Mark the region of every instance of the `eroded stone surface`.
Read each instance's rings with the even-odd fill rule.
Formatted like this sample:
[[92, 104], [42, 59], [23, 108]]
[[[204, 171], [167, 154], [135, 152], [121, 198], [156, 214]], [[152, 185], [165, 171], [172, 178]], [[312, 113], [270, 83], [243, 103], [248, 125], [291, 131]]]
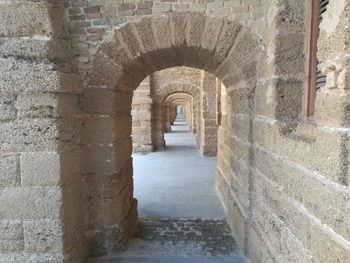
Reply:
[[[147, 75], [173, 66], [186, 66], [208, 71], [220, 80], [225, 88], [217, 89], [218, 143], [217, 187], [227, 212], [227, 219], [241, 248], [252, 262], [347, 262], [350, 257], [349, 208], [350, 157], [349, 150], [349, 29], [350, 7], [348, 1], [332, 2], [323, 16], [317, 48], [320, 69], [326, 76], [326, 86], [316, 92], [315, 121], [311, 124], [303, 119], [307, 75], [304, 68], [308, 53], [304, 43], [309, 42], [307, 13], [312, 9], [304, 6], [312, 1], [262, 1], [258, 0], [138, 2], [118, 3], [114, 0], [72, 1], [46, 1], [2, 0], [0, 4], [0, 131], [1, 135], [0, 188], [1, 247], [0, 262], [85, 262], [90, 255], [105, 255], [121, 249], [133, 232], [137, 216], [133, 191], [131, 155], [131, 115], [132, 93]], [[152, 141], [162, 146], [163, 115], [154, 116], [156, 136], [152, 136]], [[31, 164], [29, 156], [40, 156], [46, 152], [53, 154], [55, 165], [46, 166], [37, 158]], [[212, 116], [203, 111], [204, 118], [209, 116], [211, 127], [215, 127]], [[196, 132], [201, 135], [206, 129], [196, 124]], [[198, 82], [190, 75], [185, 78], [193, 85]], [[213, 102], [202, 99], [193, 104], [198, 105]], [[162, 105], [158, 102], [154, 106], [159, 113]], [[177, 89], [179, 85], [170, 85], [168, 91]], [[183, 105], [186, 101], [177, 101], [174, 106]], [[62, 157], [72, 152], [72, 158]], [[24, 167], [31, 167], [22, 174]], [[207, 142], [209, 148], [215, 144]], [[26, 235], [21, 234], [24, 226]]]

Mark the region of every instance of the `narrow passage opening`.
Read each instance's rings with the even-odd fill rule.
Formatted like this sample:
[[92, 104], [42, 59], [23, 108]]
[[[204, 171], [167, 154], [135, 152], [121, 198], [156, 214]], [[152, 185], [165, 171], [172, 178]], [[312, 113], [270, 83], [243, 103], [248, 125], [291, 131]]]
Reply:
[[[138, 202], [139, 224], [138, 230], [129, 244], [128, 249], [120, 256], [130, 259], [131, 256], [136, 262], [243, 262], [243, 258], [227, 224], [224, 210], [215, 187], [215, 178], [217, 161], [216, 156], [218, 120], [222, 108], [216, 106], [221, 100], [221, 86], [216, 78], [202, 71], [183, 67], [175, 69], [171, 74], [165, 70], [147, 78], [134, 93], [132, 112], [133, 120], [132, 134], [134, 151], [133, 155], [134, 183], [134, 195]], [[160, 100], [156, 91], [160, 89], [157, 85], [164, 76], [172, 75], [168, 83], [177, 83], [175, 91], [171, 90], [162, 95]], [[175, 72], [180, 76], [189, 76], [188, 70], [192, 73], [191, 82], [197, 84], [194, 90], [193, 85], [186, 85], [182, 78], [174, 79]], [[205, 148], [216, 148], [213, 150], [202, 150]], [[189, 86], [193, 92], [189, 92]]]

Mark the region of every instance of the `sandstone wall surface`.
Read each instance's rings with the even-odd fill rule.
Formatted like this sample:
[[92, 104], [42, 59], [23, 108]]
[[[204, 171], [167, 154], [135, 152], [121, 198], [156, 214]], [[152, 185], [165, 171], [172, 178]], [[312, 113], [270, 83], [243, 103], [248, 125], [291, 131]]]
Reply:
[[133, 92], [146, 77], [155, 72], [176, 66], [185, 66], [204, 70], [221, 80], [226, 89], [221, 93], [222, 115], [218, 132], [218, 153], [217, 188], [226, 209], [227, 218], [242, 249], [252, 262], [348, 262], [350, 257], [349, 208], [350, 193], [349, 186], [349, 128], [349, 39], [348, 20], [350, 16], [350, 4], [344, 0], [331, 3], [321, 24], [318, 55], [323, 73], [327, 74], [327, 86], [317, 92], [314, 123], [306, 122], [302, 115], [303, 109], [305, 74], [305, 1], [259, 0], [149, 2], [104, 0], [76, 1], [14, 1], [0, 1], [0, 117], [1, 142], [0, 171], [0, 262], [84, 262], [90, 256], [106, 255], [122, 248], [134, 230], [137, 220], [137, 202], [133, 197], [132, 167], [131, 112]]

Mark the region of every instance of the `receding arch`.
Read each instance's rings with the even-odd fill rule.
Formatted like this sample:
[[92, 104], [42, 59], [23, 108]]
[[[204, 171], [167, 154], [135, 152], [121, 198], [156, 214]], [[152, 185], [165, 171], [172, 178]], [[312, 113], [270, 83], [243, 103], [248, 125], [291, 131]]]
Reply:
[[[179, 92], [186, 93], [194, 97], [194, 104], [198, 104], [200, 94], [200, 87], [196, 85], [186, 82], [180, 83], [172, 82], [167, 84], [160, 87], [159, 90], [160, 92], [153, 97], [153, 115], [152, 128], [153, 132], [152, 133], [154, 145], [155, 149], [161, 150], [165, 148], [164, 134], [163, 123], [163, 105], [166, 97], [172, 94], [179, 93]], [[198, 109], [198, 105], [194, 106]]]
[[171, 13], [166, 16], [143, 18], [136, 22], [131, 22], [114, 31], [107, 41], [101, 45], [95, 55], [89, 79], [89, 84], [111, 87], [118, 85], [118, 89], [127, 90], [136, 88], [145, 77], [156, 71], [177, 66], [186, 66], [204, 70], [220, 78], [227, 88], [237, 84], [244, 79], [250, 79], [254, 77], [254, 72], [245, 71], [245, 66], [255, 62], [257, 53], [256, 52], [257, 43], [248, 30], [238, 23], [230, 21], [225, 18], [219, 18], [192, 12], [186, 13]]
[[[94, 122], [106, 128], [102, 130], [89, 125], [84, 128], [82, 141], [83, 151], [93, 155], [99, 156], [103, 154], [108, 166], [112, 172], [107, 176], [90, 175], [87, 181], [87, 194], [89, 198], [87, 208], [87, 226], [91, 244], [94, 248], [93, 256], [107, 254], [123, 246], [135, 229], [137, 222], [137, 202], [133, 197], [132, 162], [131, 155], [132, 151], [131, 132], [131, 107], [132, 93], [145, 77], [156, 71], [176, 66], [186, 66], [204, 70], [221, 79], [228, 90], [247, 89], [254, 88], [257, 47], [257, 42], [247, 29], [238, 23], [231, 22], [225, 18], [219, 18], [198, 13], [170, 13], [166, 15], [143, 18], [135, 22], [130, 22], [115, 30], [99, 47], [92, 62], [91, 69], [87, 76], [87, 83], [88, 87], [96, 90], [94, 99], [98, 99], [98, 93], [108, 89], [111, 93], [108, 107], [102, 107], [98, 115], [89, 115], [89, 108], [85, 118], [88, 124], [90, 118], [94, 118]], [[104, 160], [100, 158], [91, 159], [87, 158], [83, 169], [88, 170], [103, 165]], [[94, 192], [88, 189], [95, 189], [95, 185], [100, 185], [99, 189]], [[88, 138], [92, 137], [99, 139], [95, 141]], [[88, 93], [84, 99], [89, 99]]]
[[167, 132], [171, 131], [171, 126], [175, 119], [176, 115], [174, 106], [179, 103], [183, 103], [182, 104], [187, 106], [189, 112], [186, 112], [185, 115], [188, 114], [191, 116], [185, 116], [186, 118], [187, 123], [189, 126], [191, 131], [193, 131], [196, 120], [196, 107], [194, 101], [195, 98], [191, 95], [187, 93], [183, 92], [176, 92], [178, 93], [173, 93], [167, 96], [164, 101], [163, 106], [163, 132]]

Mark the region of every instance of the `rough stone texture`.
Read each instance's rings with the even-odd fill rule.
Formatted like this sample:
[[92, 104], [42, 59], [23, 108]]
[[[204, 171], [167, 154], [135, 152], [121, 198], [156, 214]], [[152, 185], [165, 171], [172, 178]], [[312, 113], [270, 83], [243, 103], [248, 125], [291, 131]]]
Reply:
[[152, 139], [152, 100], [150, 96], [151, 90], [149, 78], [146, 78], [134, 92], [133, 96], [132, 105], [132, 129], [133, 151], [136, 152], [149, 152], [153, 150]]
[[199, 114], [199, 121], [198, 126], [200, 126], [197, 138], [197, 142], [200, 152], [205, 156], [216, 156], [217, 152], [217, 137], [216, 114], [216, 102], [217, 104], [216, 95], [216, 78], [208, 73], [202, 72], [201, 94]]
[[6, 155], [1, 155], [0, 158], [0, 168], [1, 173], [0, 182], [0, 187], [4, 187], [19, 186], [21, 182], [20, 176], [19, 165], [19, 156], [15, 154], [10, 154]]
[[[218, 155], [217, 188], [226, 207], [227, 219], [240, 246], [252, 262], [348, 262], [350, 257], [349, 212], [349, 128], [349, 34], [350, 4], [344, 0], [331, 2], [321, 24], [318, 51], [321, 70], [327, 75], [327, 86], [317, 92], [314, 123], [305, 123], [302, 113], [305, 74], [304, 61], [305, 18], [304, 1], [271, 1], [249, 0], [239, 1], [137, 2], [117, 3], [113, 0], [73, 1], [27, 1], [18, 0], [0, 2], [0, 134], [0, 176], [0, 262], [85, 262], [89, 256], [106, 255], [122, 248], [135, 229], [137, 218], [136, 201], [133, 196], [131, 152], [131, 109], [133, 92], [145, 77], [157, 71], [176, 66], [186, 66], [204, 70], [218, 78], [226, 88], [221, 90], [221, 113], [218, 132]], [[163, 93], [164, 98], [158, 97], [153, 107], [152, 142], [160, 148], [164, 145], [162, 115], [163, 100], [169, 94]], [[51, 154], [60, 159], [59, 165], [44, 166], [40, 160], [48, 160]], [[31, 156], [39, 156], [26, 171]], [[201, 126], [196, 125], [197, 133], [202, 133]], [[42, 179], [46, 171], [49, 177]]]
[[12, 251], [22, 251], [24, 246], [23, 237], [23, 230], [22, 221], [20, 220], [1, 220], [0, 223], [0, 232], [1, 236], [0, 241], [0, 245], [1, 251], [11, 252]]

